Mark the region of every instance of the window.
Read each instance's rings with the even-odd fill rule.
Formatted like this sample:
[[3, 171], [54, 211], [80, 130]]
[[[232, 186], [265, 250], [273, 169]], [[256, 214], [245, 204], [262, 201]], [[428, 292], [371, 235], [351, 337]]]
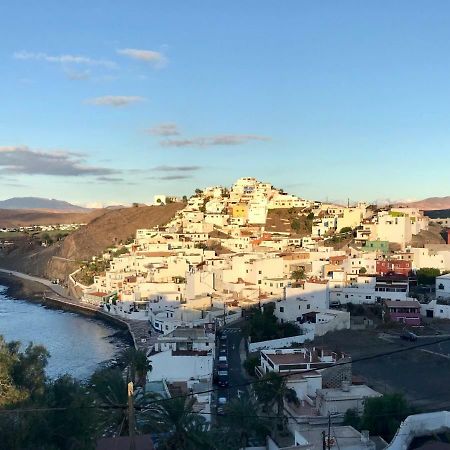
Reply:
[[348, 294], [347, 295], [346, 293], [345, 298], [348, 298]]
[[439, 290], [444, 290], [444, 286], [441, 282], [438, 287]]
[[366, 297], [365, 298], [370, 300], [371, 298], [371, 296], [370, 295], [366, 295]]
[[283, 313], [284, 311], [284, 307], [280, 307], [280, 312]]
[[310, 307], [310, 304], [307, 304], [307, 308], [309, 311]]

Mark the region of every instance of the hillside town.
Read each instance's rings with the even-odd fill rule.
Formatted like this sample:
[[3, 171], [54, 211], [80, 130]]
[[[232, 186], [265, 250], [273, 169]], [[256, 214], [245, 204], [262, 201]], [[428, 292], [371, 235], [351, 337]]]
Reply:
[[[340, 349], [331, 349], [321, 344], [329, 332], [364, 329], [377, 322], [392, 327], [404, 341], [415, 341], [426, 317], [450, 319], [450, 264], [450, 244], [432, 240], [438, 226], [418, 208], [395, 206], [378, 207], [361, 202], [341, 205], [303, 199], [251, 177], [238, 179], [230, 188], [217, 186], [196, 190], [192, 197], [182, 199], [162, 195], [154, 196], [155, 206], [184, 200], [184, 207], [163, 227], [136, 230], [134, 239], [109, 249], [70, 275], [70, 283], [82, 293], [82, 302], [124, 320], [141, 321], [148, 333], [138, 344], [145, 349], [152, 369], [147, 375], [146, 387], [171, 396], [188, 392], [195, 396], [195, 410], [211, 423], [219, 419], [229, 401], [247, 392], [258, 400], [262, 397], [251, 380], [265, 379], [272, 374], [282, 375], [295, 400], [282, 399], [276, 413], [285, 419], [284, 434], [267, 436], [265, 444], [255, 441], [252, 448], [322, 450], [322, 429], [333, 418], [334, 434], [338, 439], [325, 448], [356, 449], [403, 448], [405, 439], [401, 432], [389, 445], [379, 436], [373, 437], [348, 425], [343, 419], [350, 410], [362, 415], [366, 399], [382, 397], [381, 393], [352, 375], [352, 358]], [[418, 287], [418, 276], [431, 268], [435, 270], [435, 288], [425, 292]], [[265, 319], [273, 325], [272, 332], [265, 332]]]

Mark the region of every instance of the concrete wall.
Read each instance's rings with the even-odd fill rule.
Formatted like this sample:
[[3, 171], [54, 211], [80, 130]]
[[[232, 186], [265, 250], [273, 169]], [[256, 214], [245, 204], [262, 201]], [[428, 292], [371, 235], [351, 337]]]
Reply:
[[396, 434], [391, 442], [385, 450], [407, 450], [413, 439], [420, 436], [443, 432], [443, 431], [448, 432], [450, 427], [450, 412], [446, 411], [437, 412], [413, 415], [406, 418], [401, 424]]
[[267, 341], [263, 341], [254, 343], [249, 343], [249, 352], [253, 352], [266, 349], [274, 349], [288, 347], [294, 343], [303, 343], [307, 340], [314, 340], [314, 334], [310, 333], [307, 334], [285, 338], [271, 340]]

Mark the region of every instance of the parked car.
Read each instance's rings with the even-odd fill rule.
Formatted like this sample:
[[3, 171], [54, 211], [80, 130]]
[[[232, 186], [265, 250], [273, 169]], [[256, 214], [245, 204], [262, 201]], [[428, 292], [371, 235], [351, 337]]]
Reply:
[[227, 358], [225, 355], [219, 355], [218, 361], [219, 363], [222, 362], [228, 363]]
[[224, 413], [225, 406], [227, 403], [227, 399], [225, 396], [221, 395], [222, 396], [219, 396], [217, 403], [217, 414], [219, 415], [223, 415]]
[[417, 341], [417, 335], [407, 330], [405, 330], [401, 333], [400, 337], [401, 339], [406, 340], [413, 342]]
[[228, 370], [218, 370], [217, 374], [218, 378], [218, 385], [221, 386], [225, 387], [228, 386], [229, 383]]
[[217, 365], [218, 370], [228, 370], [228, 363], [225, 361], [219, 361]]

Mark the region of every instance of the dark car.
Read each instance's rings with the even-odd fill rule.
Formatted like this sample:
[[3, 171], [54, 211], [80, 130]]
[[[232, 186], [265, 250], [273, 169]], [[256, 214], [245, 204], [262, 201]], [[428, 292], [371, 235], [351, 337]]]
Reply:
[[219, 361], [217, 365], [218, 370], [228, 370], [228, 363], [225, 361]]
[[400, 336], [401, 339], [406, 340], [413, 342], [417, 341], [417, 335], [409, 331], [405, 330], [405, 332], [404, 330]]
[[228, 370], [218, 370], [217, 375], [217, 382], [219, 386], [224, 386], [224, 387], [228, 386], [229, 382], [228, 374]]

